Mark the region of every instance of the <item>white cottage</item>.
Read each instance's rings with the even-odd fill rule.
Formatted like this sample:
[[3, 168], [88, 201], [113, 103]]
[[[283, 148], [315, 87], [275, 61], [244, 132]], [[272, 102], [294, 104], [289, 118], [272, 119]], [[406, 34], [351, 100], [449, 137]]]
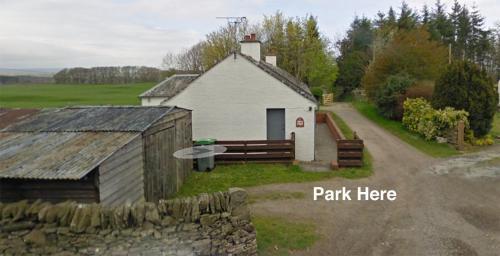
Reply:
[[265, 61], [261, 60], [261, 44], [253, 34], [241, 42], [241, 54], [232, 54], [228, 56], [212, 68], [200, 75], [192, 74], [174, 75], [140, 95], [143, 106], [160, 105], [172, 105], [192, 110], [193, 139], [206, 138], [214, 138], [220, 140], [261, 140], [290, 139], [291, 133], [295, 131], [296, 145], [296, 159], [304, 161], [314, 160], [315, 112], [317, 102], [307, 86], [285, 71], [276, 67], [276, 56], [267, 56]]

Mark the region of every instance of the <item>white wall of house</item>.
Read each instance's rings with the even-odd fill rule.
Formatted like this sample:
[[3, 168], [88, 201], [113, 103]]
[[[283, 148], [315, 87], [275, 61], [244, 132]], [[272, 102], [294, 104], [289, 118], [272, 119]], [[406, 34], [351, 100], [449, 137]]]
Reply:
[[[183, 108], [192, 109], [193, 137], [195, 139], [208, 137], [223, 140], [262, 140], [267, 138], [266, 108], [285, 108], [286, 134], [288, 140], [292, 131], [296, 133], [296, 159], [304, 161], [314, 160], [315, 114], [316, 105], [262, 70], [240, 55], [236, 55], [236, 59], [231, 55], [194, 81], [183, 91], [169, 100], [163, 103], [165, 105], [178, 106]], [[297, 117], [303, 117], [305, 124], [303, 128], [296, 128], [296, 121]], [[143, 105], [149, 105], [158, 104], [161, 100], [153, 99], [149, 102], [143, 98]]]

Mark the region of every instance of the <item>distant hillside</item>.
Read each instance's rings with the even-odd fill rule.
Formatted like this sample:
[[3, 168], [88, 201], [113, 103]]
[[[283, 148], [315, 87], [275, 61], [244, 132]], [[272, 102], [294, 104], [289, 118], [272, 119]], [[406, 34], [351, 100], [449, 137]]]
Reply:
[[12, 76], [4, 75], [0, 75], [0, 85], [7, 84], [44, 84], [53, 83], [54, 79], [50, 76], [38, 76], [20, 75]]
[[62, 69], [60, 68], [27, 68], [23, 69], [7, 68], [0, 68], [0, 75], [3, 76], [25, 76], [46, 77], [51, 77], [59, 71]]

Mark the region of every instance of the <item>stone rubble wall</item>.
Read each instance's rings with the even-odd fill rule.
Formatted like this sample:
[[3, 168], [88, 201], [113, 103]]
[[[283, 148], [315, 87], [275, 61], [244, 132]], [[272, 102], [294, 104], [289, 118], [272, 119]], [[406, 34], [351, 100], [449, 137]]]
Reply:
[[157, 203], [142, 202], [124, 205], [112, 208], [103, 207], [98, 204], [80, 204], [73, 202], [54, 204], [38, 201], [31, 203], [24, 201], [0, 205], [0, 255], [24, 255], [28, 254], [43, 255], [256, 255], [257, 250], [255, 229], [251, 223], [246, 191], [239, 188], [232, 188], [226, 192], [204, 193], [197, 196], [167, 200], [161, 200]]

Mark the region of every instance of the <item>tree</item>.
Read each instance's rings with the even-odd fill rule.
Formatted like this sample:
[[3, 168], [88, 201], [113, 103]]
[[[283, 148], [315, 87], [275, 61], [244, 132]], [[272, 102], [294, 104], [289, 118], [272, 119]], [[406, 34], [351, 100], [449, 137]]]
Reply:
[[425, 3], [422, 9], [421, 21], [423, 25], [427, 25], [429, 23], [430, 19], [430, 14], [428, 6]]
[[493, 118], [495, 114], [498, 103], [498, 92], [493, 81], [484, 70], [482, 70], [474, 63], [467, 61], [456, 61], [448, 66], [445, 71], [440, 77], [436, 83], [435, 90], [432, 100], [433, 107], [441, 109], [447, 107], [452, 107], [459, 110], [466, 110], [469, 114], [469, 120], [470, 126], [476, 136], [480, 137], [486, 135], [492, 127]]
[[410, 30], [416, 27], [417, 23], [417, 16], [411, 9], [405, 1], [403, 1], [402, 4], [400, 14], [398, 19], [397, 22], [398, 29], [403, 29]]
[[370, 20], [364, 17], [360, 18], [356, 16], [354, 20], [351, 24], [350, 28], [347, 32], [347, 36], [336, 44], [340, 51], [340, 55], [337, 59], [339, 70], [339, 74], [335, 84], [337, 93], [337, 97], [342, 98], [350, 94], [354, 89], [359, 87], [365, 69], [368, 64], [371, 57], [371, 45], [374, 37], [373, 28]]
[[366, 91], [369, 98], [374, 99], [378, 90], [382, 87], [389, 76], [401, 73], [406, 73], [416, 80], [434, 80], [438, 78], [440, 73], [446, 65], [447, 59], [447, 50], [438, 42], [429, 40], [430, 36], [424, 27], [408, 31], [404, 30], [398, 31], [390, 42], [377, 52], [375, 60], [370, 63], [362, 79], [362, 84]]
[[264, 16], [263, 24], [250, 25], [246, 22], [242, 23], [237, 26], [231, 25], [223, 26], [207, 35], [205, 40], [187, 50], [175, 55], [169, 54], [165, 56], [164, 67], [169, 68], [173, 67], [180, 70], [200, 72], [208, 69], [233, 52], [239, 50], [239, 40], [250, 31], [257, 34], [257, 38], [262, 42], [262, 53], [277, 55], [277, 65], [293, 75], [298, 79], [312, 86], [322, 86], [327, 88], [331, 87], [336, 77], [337, 69], [333, 53], [330, 49], [330, 42], [320, 33], [316, 18], [311, 15], [301, 18], [287, 18], [278, 10], [274, 15]]
[[437, 0], [434, 6], [434, 8], [430, 16], [430, 20], [429, 22], [428, 29], [432, 39], [437, 41], [441, 41], [447, 45], [454, 41], [453, 34], [453, 25], [447, 15], [444, 4], [441, 3], [440, 0]]

